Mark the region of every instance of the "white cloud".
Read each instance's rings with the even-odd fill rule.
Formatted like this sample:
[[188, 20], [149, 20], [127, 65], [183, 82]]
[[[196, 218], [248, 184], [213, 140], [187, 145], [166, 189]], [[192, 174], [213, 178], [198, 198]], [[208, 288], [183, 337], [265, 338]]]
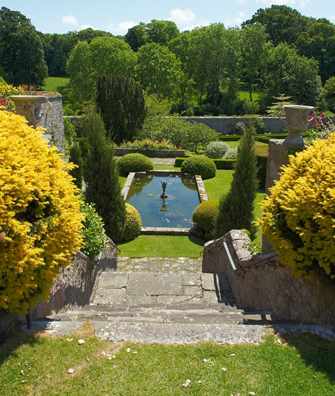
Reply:
[[208, 21], [203, 19], [199, 19], [193, 11], [192, 9], [188, 8], [175, 8], [170, 11], [169, 15], [169, 19], [177, 24], [178, 28], [182, 30], [190, 30], [197, 27], [204, 26], [208, 25], [210, 23]]
[[227, 27], [237, 27], [241, 25], [246, 19], [246, 14], [243, 12], [239, 12], [237, 16], [236, 17], [228, 18], [225, 19], [224, 22]]
[[69, 16], [63, 16], [62, 18], [62, 22], [63, 24], [75, 27], [78, 27], [79, 25], [79, 23], [76, 17], [71, 15], [67, 15]]
[[119, 23], [111, 27], [111, 31], [115, 34], [122, 35], [126, 34], [129, 29], [138, 24], [137, 22], [128, 20], [130, 21], [122, 21]]

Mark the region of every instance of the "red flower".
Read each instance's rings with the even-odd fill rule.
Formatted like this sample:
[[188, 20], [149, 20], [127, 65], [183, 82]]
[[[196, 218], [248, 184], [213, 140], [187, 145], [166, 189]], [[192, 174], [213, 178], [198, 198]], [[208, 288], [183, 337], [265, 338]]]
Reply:
[[7, 104], [7, 102], [6, 98], [1, 98], [0, 96], [0, 106], [4, 106], [4, 108]]

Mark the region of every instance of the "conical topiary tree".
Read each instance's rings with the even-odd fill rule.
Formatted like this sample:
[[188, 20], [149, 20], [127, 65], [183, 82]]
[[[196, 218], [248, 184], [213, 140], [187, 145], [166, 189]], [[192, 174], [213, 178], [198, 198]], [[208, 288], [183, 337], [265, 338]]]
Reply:
[[257, 188], [257, 167], [255, 149], [255, 132], [253, 128], [246, 128], [239, 144], [237, 161], [235, 171], [231, 188], [227, 196], [221, 199], [217, 224], [217, 236], [221, 236], [233, 229], [246, 229], [253, 233], [253, 209]]
[[143, 126], [145, 115], [145, 104], [142, 86], [132, 78], [119, 76], [114, 77], [102, 77], [97, 80], [97, 96], [96, 101], [97, 109], [102, 115], [108, 135], [117, 143], [131, 139], [137, 131], [141, 130]]
[[87, 156], [85, 174], [85, 180], [87, 184], [86, 193], [87, 200], [94, 203], [97, 211], [103, 219], [107, 235], [116, 242], [120, 242], [122, 240], [125, 222], [125, 204], [121, 192], [117, 167], [113, 154], [113, 147], [106, 137], [104, 124], [100, 116], [94, 112], [89, 112], [86, 116], [83, 122], [82, 129], [87, 135], [87, 140], [89, 148]]

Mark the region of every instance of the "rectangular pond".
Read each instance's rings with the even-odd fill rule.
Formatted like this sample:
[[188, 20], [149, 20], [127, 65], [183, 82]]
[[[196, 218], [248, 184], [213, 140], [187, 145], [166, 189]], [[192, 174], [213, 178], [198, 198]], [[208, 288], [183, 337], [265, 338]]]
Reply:
[[[138, 209], [141, 215], [144, 228], [145, 227], [176, 228], [192, 228], [192, 216], [193, 212], [200, 202], [197, 184], [194, 177], [178, 174], [168, 173], [164, 174], [160, 173], [136, 173], [127, 195], [127, 201]], [[167, 183], [166, 190], [166, 198], [162, 198], [162, 183]]]

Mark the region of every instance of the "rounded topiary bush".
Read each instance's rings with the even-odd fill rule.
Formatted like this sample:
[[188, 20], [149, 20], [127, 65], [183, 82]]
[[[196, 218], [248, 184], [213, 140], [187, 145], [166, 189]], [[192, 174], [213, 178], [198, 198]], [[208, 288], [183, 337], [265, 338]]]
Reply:
[[335, 279], [335, 170], [335, 137], [333, 133], [328, 139], [318, 140], [305, 150], [290, 158], [290, 162], [284, 169], [280, 178], [271, 190], [271, 194], [265, 201], [263, 207], [263, 215], [260, 223], [267, 238], [278, 253], [283, 264], [288, 266], [298, 275], [303, 275], [313, 272], [322, 272], [331, 278]]
[[123, 242], [127, 242], [132, 240], [136, 238], [140, 235], [142, 226], [142, 222], [140, 214], [136, 208], [131, 205], [127, 203], [126, 204], [126, 215], [125, 226], [123, 236]]
[[197, 227], [197, 231], [199, 230], [201, 233], [204, 240], [209, 240], [215, 237], [215, 229], [217, 220], [219, 213], [219, 201], [211, 200], [213, 201], [204, 201], [198, 206], [193, 214], [193, 221]]
[[153, 163], [149, 158], [144, 155], [136, 153], [132, 153], [134, 154], [128, 154], [119, 159], [118, 164], [119, 172], [121, 176], [126, 176], [131, 172], [138, 172], [149, 171], [153, 169]]
[[206, 155], [210, 158], [214, 158], [214, 159], [218, 158], [218, 159], [223, 157], [228, 151], [229, 149], [228, 145], [223, 142], [219, 141], [214, 141], [210, 143], [209, 143], [206, 148]]
[[25, 313], [39, 302], [47, 299], [54, 280], [62, 269], [70, 264], [75, 253], [80, 250], [82, 241], [82, 216], [80, 209], [79, 191], [75, 186], [69, 172], [72, 166], [65, 163], [55, 148], [50, 148], [42, 135], [42, 130], [31, 128], [23, 117], [0, 110], [0, 302], [0, 309], [16, 313]]
[[216, 173], [216, 166], [213, 160], [203, 155], [196, 155], [186, 159], [183, 163], [181, 167], [181, 171], [188, 174], [193, 175], [200, 175], [204, 179], [209, 179], [215, 177]]
[[104, 247], [108, 239], [104, 228], [104, 224], [102, 219], [96, 211], [94, 204], [87, 203], [82, 198], [81, 207], [81, 211], [84, 215], [83, 224], [83, 243], [82, 252], [90, 257], [94, 257], [100, 254]]

